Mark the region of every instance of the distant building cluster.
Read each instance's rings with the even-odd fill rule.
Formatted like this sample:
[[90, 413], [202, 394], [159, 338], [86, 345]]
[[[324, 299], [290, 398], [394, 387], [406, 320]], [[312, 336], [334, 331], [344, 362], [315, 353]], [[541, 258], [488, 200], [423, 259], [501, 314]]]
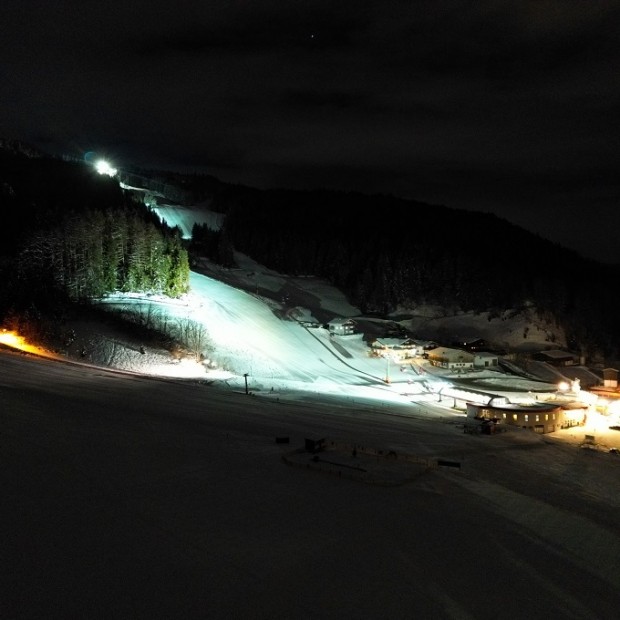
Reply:
[[[560, 389], [557, 397], [540, 395], [532, 397], [532, 402], [511, 403], [507, 398], [483, 392], [453, 387], [443, 387], [437, 390], [438, 399], [454, 398], [455, 408], [457, 400], [465, 405], [467, 420], [466, 429], [490, 433], [497, 429], [508, 426], [515, 426], [542, 434], [586, 424], [588, 408], [596, 401], [596, 395], [617, 399], [620, 406], [620, 392], [618, 388], [618, 370], [605, 368], [603, 383], [593, 372], [580, 365], [580, 357], [567, 351], [551, 349], [531, 355], [532, 363], [546, 369], [549, 375], [543, 378], [532, 375], [535, 379], [566, 386]], [[485, 369], [500, 370], [501, 353], [490, 351], [485, 339], [477, 338], [467, 341], [455, 341], [453, 346], [443, 346], [434, 340], [420, 340], [405, 334], [369, 338], [368, 343], [371, 351], [374, 355], [387, 358], [398, 364], [422, 356], [434, 367], [457, 373], [467, 373]], [[345, 336], [358, 333], [358, 325], [355, 320], [348, 318], [335, 318], [325, 325], [331, 336]], [[589, 388], [589, 393], [580, 393], [582, 381]], [[559, 381], [570, 375], [571, 380]]]

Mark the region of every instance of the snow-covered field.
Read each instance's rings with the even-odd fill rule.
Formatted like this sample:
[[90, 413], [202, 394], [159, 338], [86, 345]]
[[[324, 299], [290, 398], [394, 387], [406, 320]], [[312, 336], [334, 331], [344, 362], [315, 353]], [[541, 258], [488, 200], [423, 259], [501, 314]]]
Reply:
[[[491, 436], [464, 434], [462, 416], [414, 394], [406, 405], [392, 400], [332, 399], [261, 397], [198, 382], [113, 371], [0, 351], [1, 545], [0, 616], [9, 618], [230, 619], [434, 618], [439, 619], [610, 618], [620, 606], [620, 538], [616, 521], [620, 503], [620, 457], [596, 446], [580, 447], [585, 429], [542, 436], [516, 428]], [[422, 467], [350, 452], [314, 454], [302, 451], [307, 439], [325, 439], [433, 462], [437, 467]]]
[[[414, 398], [420, 401], [433, 399], [433, 382], [451, 380], [451, 374], [431, 366], [421, 357], [403, 365], [386, 358], [371, 356], [369, 346], [361, 333], [344, 337], [331, 337], [326, 328], [306, 328], [298, 322], [311, 320], [321, 325], [333, 317], [357, 318], [361, 314], [339, 290], [320, 278], [286, 276], [257, 263], [249, 257], [237, 252], [235, 256], [237, 268], [226, 269], [204, 259], [190, 275], [191, 292], [177, 300], [150, 295], [110, 295], [101, 301], [101, 306], [110, 310], [131, 310], [150, 323], [175, 324], [180, 329], [192, 324], [202, 331], [199, 351], [172, 351], [119, 334], [104, 324], [83, 322], [74, 326], [74, 339], [62, 354], [75, 361], [153, 376], [189, 378], [280, 400], [315, 397], [341, 398], [407, 404]], [[420, 306], [413, 308], [399, 308], [395, 315], [400, 325], [422, 340], [443, 338], [442, 342], [480, 338], [512, 351], [541, 349], [564, 344], [564, 335], [556, 326], [544, 322], [532, 311], [517, 313], [507, 311], [499, 316], [461, 312], [451, 313], [442, 308]], [[507, 390], [513, 402], [530, 391], [555, 393], [559, 382], [536, 382], [495, 369], [467, 373], [468, 380], [481, 389], [500, 394]], [[216, 230], [222, 225], [222, 215], [209, 211], [205, 205], [187, 206], [169, 205], [160, 197], [156, 197], [152, 206], [158, 217], [189, 235], [194, 223], [206, 224]]]
[[[349, 316], [358, 314], [337, 290], [318, 279], [306, 278], [294, 284], [312, 292], [315, 308], [296, 307], [294, 313], [284, 311], [285, 305], [274, 300], [280, 290], [291, 286], [286, 277], [269, 271], [243, 256], [237, 255], [241, 266], [233, 275], [238, 281], [242, 274], [260, 274], [262, 292], [268, 284], [272, 290], [272, 297], [254, 293], [247, 282], [247, 291], [206, 275], [191, 273], [191, 292], [179, 300], [131, 295], [112, 295], [101, 301], [102, 305], [111, 310], [130, 309], [144, 316], [165, 316], [166, 324], [190, 322], [200, 325], [206, 335], [202, 360], [195, 355], [181, 356], [137, 342], [125, 344], [112, 334], [105, 334], [104, 326], [83, 324], [75, 328], [76, 337], [72, 347], [73, 357], [79, 351], [83, 361], [108, 367], [154, 375], [185, 377], [224, 382], [229, 386], [245, 389], [246, 382], [253, 392], [285, 394], [296, 391], [385, 399], [401, 399], [403, 394], [427, 392], [429, 377], [450, 375], [431, 366], [421, 357], [402, 365], [389, 359], [373, 356], [361, 333], [343, 337], [332, 337], [326, 328], [305, 328], [292, 316], [315, 319], [316, 308], [333, 312], [335, 316]], [[467, 375], [471, 379], [488, 379], [514, 389], [522, 386], [525, 391], [533, 388], [522, 378], [491, 370], [481, 370]], [[538, 390], [545, 389], [545, 384], [537, 384]], [[548, 389], [552, 391], [557, 387], [549, 384]]]
[[[254, 619], [430, 618], [439, 619], [609, 618], [620, 608], [620, 539], [616, 522], [620, 505], [620, 457], [609, 448], [620, 447], [620, 432], [605, 428], [601, 416], [588, 416], [588, 425], [543, 436], [514, 427], [492, 436], [464, 434], [462, 413], [427, 389], [432, 383], [451, 379], [420, 359], [403, 370], [388, 359], [371, 357], [360, 335], [334, 340], [322, 329], [306, 329], [284, 314], [277, 295], [306, 287], [311, 302], [297, 309], [300, 316], [355, 315], [340, 294], [314, 278], [293, 282], [242, 257], [239, 270], [218, 275], [215, 265], [191, 276], [192, 293], [178, 301], [130, 296], [109, 297], [105, 304], [160, 312], [171, 321], [198, 321], [209, 334], [208, 360], [192, 359], [127, 337], [104, 323], [75, 323], [71, 354], [24, 356], [0, 348], [0, 469], [3, 578], [0, 583], [0, 616], [9, 618]], [[540, 383], [487, 370], [469, 375], [494, 388], [541, 388]], [[302, 451], [307, 439], [327, 438], [361, 450], [315, 455]], [[362, 447], [435, 463], [427, 468], [367, 456]]]
[[[358, 314], [339, 291], [317, 278], [290, 278], [267, 269], [243, 255], [237, 254], [238, 270], [224, 270], [213, 264], [202, 265], [206, 273], [191, 273], [191, 293], [177, 300], [153, 296], [111, 295], [100, 303], [109, 310], [130, 309], [144, 316], [164, 318], [167, 324], [193, 322], [205, 329], [204, 356], [169, 351], [113, 332], [103, 322], [74, 325], [75, 339], [64, 357], [78, 362], [145, 375], [194, 380], [276, 401], [321, 400], [406, 405], [417, 403], [426, 407], [426, 411], [440, 417], [448, 412], [452, 415], [464, 411], [466, 401], [459, 401], [457, 410], [437, 397], [438, 386], [464, 377], [432, 366], [421, 357], [401, 364], [386, 358], [372, 356], [362, 334], [333, 338], [325, 328], [305, 328], [293, 317], [309, 319], [325, 311], [345, 317]], [[471, 388], [506, 396], [512, 402], [528, 401], [535, 392], [541, 399], [554, 398], [559, 384], [538, 381], [493, 369], [485, 369], [466, 373]], [[609, 430], [609, 422], [593, 410], [589, 416], [588, 428], [567, 429], [554, 435], [573, 443], [581, 443], [585, 434], [596, 433], [601, 448], [620, 447], [619, 433]], [[487, 332], [494, 323], [483, 316], [461, 315], [459, 324], [455, 316], [450, 319], [453, 329], [472, 330], [474, 323], [484, 324]], [[304, 298], [313, 307], [290, 307], [282, 300], [282, 291], [310, 291]], [[506, 332], [508, 319], [496, 323]], [[257, 295], [255, 280], [260, 279]]]

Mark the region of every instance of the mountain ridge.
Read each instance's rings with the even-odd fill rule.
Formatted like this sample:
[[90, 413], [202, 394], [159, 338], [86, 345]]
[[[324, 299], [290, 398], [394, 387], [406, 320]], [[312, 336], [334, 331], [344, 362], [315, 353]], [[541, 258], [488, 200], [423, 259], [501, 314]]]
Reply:
[[[404, 307], [443, 307], [446, 312], [487, 313], [493, 316], [534, 307], [540, 320], [562, 326], [568, 348], [614, 357], [617, 353], [620, 333], [613, 314], [603, 299], [597, 300], [595, 291], [603, 289], [618, 273], [612, 267], [592, 261], [492, 215], [403, 200], [390, 196], [334, 191], [263, 190], [226, 184], [210, 176], [141, 171], [141, 176], [164, 188], [178, 188], [177, 193], [223, 215], [223, 223], [219, 230], [195, 227], [186, 247], [195, 266], [203, 255], [232, 267], [234, 251], [246, 254], [270, 269], [293, 276], [308, 275], [325, 278], [348, 297], [361, 313], [390, 317]], [[71, 174], [84, 179], [88, 164], [37, 157], [37, 167], [24, 165], [24, 158], [34, 158], [23, 148], [8, 156], [4, 149], [5, 166], [2, 173], [2, 206], [8, 210], [19, 205], [22, 228], [13, 235], [5, 234], [5, 248], [10, 248], [18, 234], [25, 235], [33, 222], [27, 211], [31, 203], [49, 218], [48, 202], [54, 206], [56, 215], [80, 208], [80, 200], [105, 210], [107, 203], [131, 200], [142, 204], [145, 210], [153, 212], [153, 205], [146, 205], [145, 193], [119, 187], [113, 179], [105, 179], [106, 192], [94, 198], [91, 181], [76, 183], [85, 199], [70, 185]], [[17, 255], [9, 253], [2, 258], [7, 270]]]

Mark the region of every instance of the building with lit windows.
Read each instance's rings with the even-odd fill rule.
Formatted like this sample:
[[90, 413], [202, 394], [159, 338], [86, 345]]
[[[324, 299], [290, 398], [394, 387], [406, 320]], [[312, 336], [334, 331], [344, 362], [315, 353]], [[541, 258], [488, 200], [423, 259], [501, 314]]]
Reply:
[[562, 404], [542, 403], [536, 403], [529, 405], [507, 403], [499, 404], [481, 404], [467, 402], [467, 417], [479, 420], [493, 420], [500, 424], [516, 426], [534, 431], [541, 434], [554, 432], [561, 429], [585, 424], [586, 410], [585, 406], [574, 407]]
[[356, 333], [356, 323], [354, 320], [347, 318], [334, 318], [327, 323], [328, 328], [330, 335], [350, 335]]
[[444, 347], [438, 347], [428, 351], [428, 360], [432, 365], [443, 368], [453, 370], [472, 370], [474, 366], [474, 355], [464, 350]]

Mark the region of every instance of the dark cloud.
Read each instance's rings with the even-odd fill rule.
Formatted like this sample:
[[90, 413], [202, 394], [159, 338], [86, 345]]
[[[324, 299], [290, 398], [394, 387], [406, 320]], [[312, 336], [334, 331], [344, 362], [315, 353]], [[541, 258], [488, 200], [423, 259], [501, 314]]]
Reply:
[[364, 97], [350, 93], [333, 91], [325, 92], [320, 92], [309, 90], [301, 90], [298, 89], [285, 91], [282, 96], [280, 101], [283, 106], [295, 109], [319, 109], [328, 111], [335, 110], [344, 110], [346, 111], [359, 106]]
[[[609, 205], [617, 204], [620, 88], [616, 73], [620, 58], [620, 5], [619, 1], [541, 0], [459, 2], [455, 0], [390, 0], [368, 3], [323, 0], [193, 1], [128, 0], [124, 3], [5, 0], [0, 11], [0, 135], [28, 140], [48, 150], [105, 151], [125, 162], [146, 166], [208, 172], [227, 180], [265, 187], [321, 187], [387, 193], [455, 207], [488, 210], [555, 239], [563, 239], [593, 256], [620, 262], [614, 231], [620, 221]], [[590, 221], [607, 222], [607, 226], [579, 225], [578, 212]]]
[[269, 11], [256, 15], [240, 14], [231, 18], [229, 23], [221, 24], [205, 19], [204, 23], [185, 28], [174, 27], [170, 29], [165, 27], [136, 42], [136, 51], [156, 57], [172, 53], [193, 55], [198, 54], [210, 55], [214, 53], [247, 54], [311, 53], [318, 48], [323, 51], [345, 48], [351, 44], [354, 35], [360, 26], [360, 21], [356, 14], [337, 14], [315, 9], [304, 15], [287, 7], [283, 10]]

